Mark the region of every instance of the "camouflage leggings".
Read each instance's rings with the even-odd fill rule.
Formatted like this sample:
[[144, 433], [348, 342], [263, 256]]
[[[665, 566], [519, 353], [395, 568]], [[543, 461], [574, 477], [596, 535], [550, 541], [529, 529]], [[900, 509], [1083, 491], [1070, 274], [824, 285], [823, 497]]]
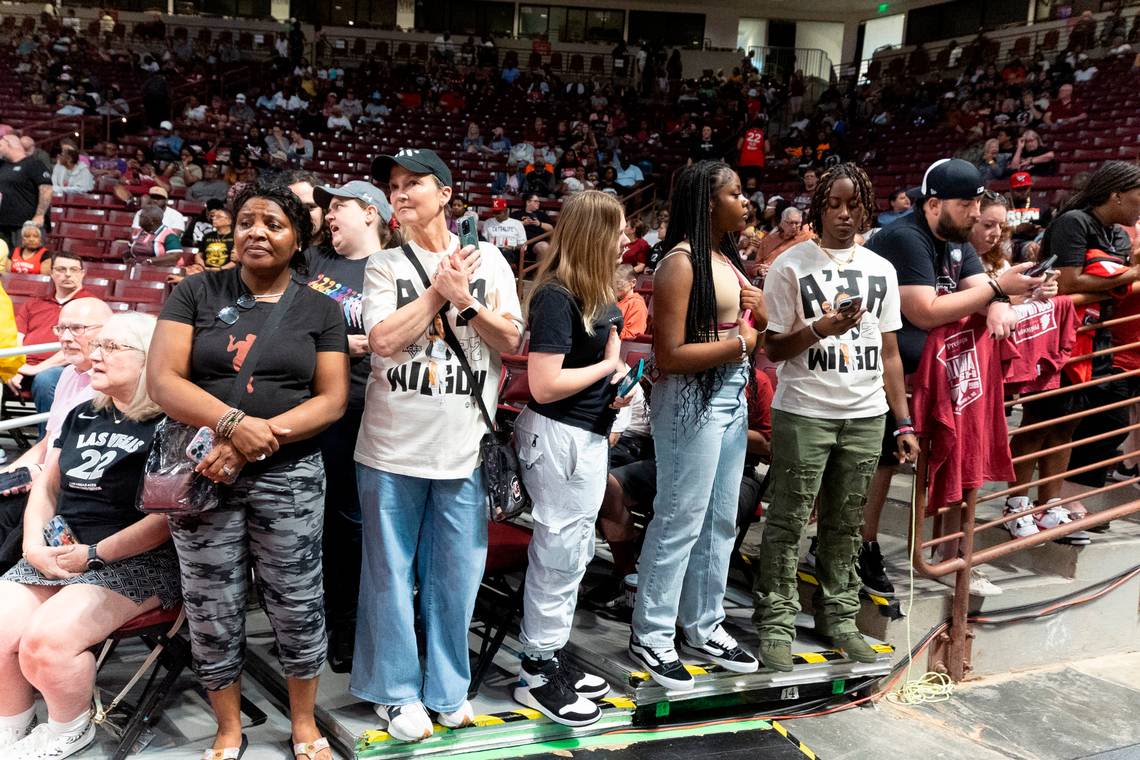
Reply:
[[324, 617], [321, 555], [325, 482], [323, 462], [318, 452], [297, 461], [280, 464], [260, 473], [243, 476], [222, 491], [222, 507], [206, 513], [170, 518], [172, 535], [179, 557], [184, 601], [190, 629], [194, 668], [206, 690], [221, 690], [237, 681], [243, 668], [249, 565], [252, 558], [285, 675], [301, 679], [317, 677], [323, 667], [327, 643]]

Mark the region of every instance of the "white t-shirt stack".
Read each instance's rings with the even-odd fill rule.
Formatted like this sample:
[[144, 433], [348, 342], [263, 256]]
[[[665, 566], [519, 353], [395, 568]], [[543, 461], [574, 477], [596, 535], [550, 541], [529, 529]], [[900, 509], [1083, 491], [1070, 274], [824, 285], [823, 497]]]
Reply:
[[821, 419], [857, 419], [877, 416], [888, 411], [883, 381], [882, 333], [897, 331], [902, 327], [896, 271], [888, 261], [860, 245], [852, 249], [830, 251], [831, 257], [812, 240], [796, 245], [775, 259], [766, 277], [764, 287], [769, 331], [784, 334], [796, 332], [824, 315], [823, 304], [833, 303], [839, 291], [862, 298], [866, 313], [858, 326], [844, 335], [828, 337], [812, 345], [806, 351], [777, 365], [778, 384], [771, 407], [794, 414]]
[[[479, 463], [479, 442], [487, 429], [465, 372], [432, 326], [397, 354], [385, 359], [373, 353], [365, 400], [365, 410], [354, 459], [368, 467], [396, 474], [431, 479], [462, 479], [470, 476]], [[363, 319], [366, 334], [400, 307], [417, 299], [426, 289], [419, 275], [400, 247], [380, 251], [371, 257], [365, 271]], [[507, 314], [523, 324], [514, 276], [502, 254], [490, 244], [480, 243], [481, 262], [471, 281], [471, 293], [490, 311]], [[454, 306], [446, 316], [483, 388], [483, 400], [492, 416], [496, 407], [501, 367], [500, 356], [484, 344], [473, 327], [461, 321]], [[446, 252], [428, 252], [413, 243], [411, 247], [430, 279], [443, 259], [459, 249], [459, 239], [452, 235]]]

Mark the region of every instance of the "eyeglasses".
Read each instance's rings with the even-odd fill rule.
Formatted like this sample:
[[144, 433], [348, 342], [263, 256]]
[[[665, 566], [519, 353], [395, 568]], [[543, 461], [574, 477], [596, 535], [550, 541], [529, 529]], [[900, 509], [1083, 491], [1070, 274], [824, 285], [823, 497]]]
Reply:
[[237, 298], [236, 304], [222, 308], [217, 314], [215, 318], [230, 326], [234, 325], [238, 320], [241, 312], [255, 307], [257, 302], [253, 295], [246, 293]]
[[52, 327], [52, 332], [57, 336], [61, 337], [65, 332], [69, 332], [74, 336], [80, 336], [84, 334], [88, 331], [102, 326], [102, 324], [90, 324], [88, 325], [80, 324], [60, 323]]
[[108, 356], [122, 350], [132, 350], [145, 353], [144, 349], [138, 347], [125, 344], [120, 344], [111, 340], [92, 340], [89, 346], [91, 352], [98, 350], [103, 354]]

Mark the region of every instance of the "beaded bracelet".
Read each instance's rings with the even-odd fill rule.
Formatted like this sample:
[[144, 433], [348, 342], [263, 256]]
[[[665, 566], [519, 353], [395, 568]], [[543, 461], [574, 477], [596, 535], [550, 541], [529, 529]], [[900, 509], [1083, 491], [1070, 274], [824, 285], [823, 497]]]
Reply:
[[240, 410], [231, 408], [227, 411], [218, 422], [215, 427], [215, 431], [220, 438], [229, 438], [246, 415]]
[[740, 362], [743, 363], [747, 362], [748, 358], [748, 353], [746, 340], [743, 336], [739, 334], [736, 336], [739, 341], [741, 350]]

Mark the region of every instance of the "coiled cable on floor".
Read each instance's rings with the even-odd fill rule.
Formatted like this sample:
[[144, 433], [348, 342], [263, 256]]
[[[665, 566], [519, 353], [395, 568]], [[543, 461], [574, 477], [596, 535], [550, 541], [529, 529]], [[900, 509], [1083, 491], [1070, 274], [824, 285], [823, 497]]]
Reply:
[[[929, 671], [916, 679], [912, 677], [913, 662], [915, 651], [912, 645], [911, 616], [914, 601], [915, 585], [914, 561], [909, 561], [909, 590], [905, 614], [906, 622], [905, 626], [907, 646], [905, 675], [896, 687], [886, 694], [885, 699], [896, 704], [913, 705], [948, 701], [953, 693], [954, 684], [946, 674]], [[916, 503], [918, 480], [917, 475], [912, 481], [912, 489], [910, 502], [911, 512], [911, 522], [908, 545], [909, 557], [914, 557], [914, 543], [920, 536]]]

